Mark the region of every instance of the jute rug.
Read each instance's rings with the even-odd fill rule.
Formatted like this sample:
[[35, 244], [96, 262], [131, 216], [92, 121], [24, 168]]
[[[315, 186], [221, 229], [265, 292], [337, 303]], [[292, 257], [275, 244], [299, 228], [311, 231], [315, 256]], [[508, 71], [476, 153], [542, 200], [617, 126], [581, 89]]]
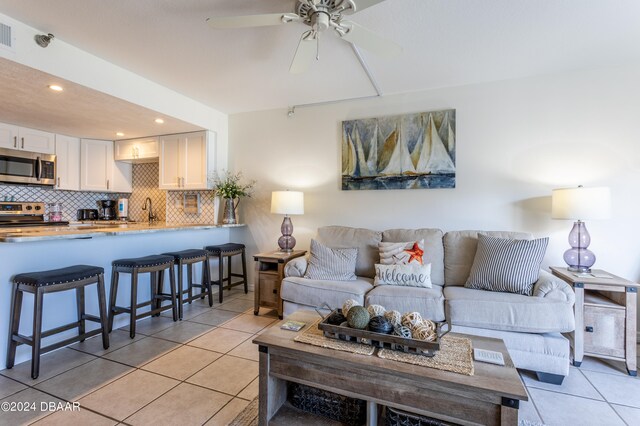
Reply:
[[325, 337], [322, 331], [317, 327], [318, 321], [314, 323], [306, 330], [294, 338], [294, 341], [309, 344], [316, 346], [347, 352], [371, 356], [375, 351], [375, 347], [359, 343], [344, 341]]

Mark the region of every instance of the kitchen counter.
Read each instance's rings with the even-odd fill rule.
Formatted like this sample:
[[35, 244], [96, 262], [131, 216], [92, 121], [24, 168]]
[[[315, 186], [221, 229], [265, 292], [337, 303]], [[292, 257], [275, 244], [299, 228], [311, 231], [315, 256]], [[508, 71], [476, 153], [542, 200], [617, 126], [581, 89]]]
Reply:
[[96, 222], [89, 223], [75, 223], [65, 226], [58, 226], [11, 228], [0, 229], [0, 242], [7, 243], [17, 243], [56, 240], [88, 239], [112, 236], [189, 230], [204, 230], [216, 228], [236, 228], [246, 226], [242, 224], [227, 225], [219, 224], [188, 224], [156, 222], [150, 224], [146, 222], [110, 222], [106, 223]]

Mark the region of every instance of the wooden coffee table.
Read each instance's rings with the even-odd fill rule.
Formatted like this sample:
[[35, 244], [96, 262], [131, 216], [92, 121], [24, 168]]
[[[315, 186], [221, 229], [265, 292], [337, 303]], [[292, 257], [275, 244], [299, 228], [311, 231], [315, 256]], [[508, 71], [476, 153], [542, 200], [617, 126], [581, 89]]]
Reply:
[[[515, 368], [475, 362], [475, 375], [470, 376], [383, 359], [375, 355], [367, 356], [318, 347], [293, 341], [297, 333], [280, 329], [278, 323], [254, 339], [253, 343], [258, 344], [260, 353], [259, 398], [259, 425], [296, 424], [291, 416], [296, 412], [285, 403], [287, 396], [287, 382], [296, 382], [350, 397], [367, 400], [367, 425], [377, 425], [378, 404], [459, 424], [517, 425], [519, 402], [528, 400], [524, 386]], [[474, 347], [502, 352], [507, 365], [513, 365], [502, 340], [473, 336], [465, 336], [471, 339]], [[305, 329], [320, 318], [317, 313], [310, 311], [298, 311], [285, 319], [307, 322]]]

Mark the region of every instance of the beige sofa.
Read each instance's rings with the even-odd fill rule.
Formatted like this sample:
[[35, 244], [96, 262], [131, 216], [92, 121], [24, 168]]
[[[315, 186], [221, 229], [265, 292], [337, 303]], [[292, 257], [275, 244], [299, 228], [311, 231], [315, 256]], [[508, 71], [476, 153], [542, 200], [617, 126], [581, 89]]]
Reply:
[[[312, 309], [326, 302], [332, 307], [340, 307], [345, 299], [354, 299], [365, 305], [377, 304], [403, 312], [418, 311], [424, 316], [435, 321], [443, 321], [447, 315], [453, 325], [453, 331], [503, 339], [517, 368], [534, 371], [542, 381], [560, 384], [569, 371], [569, 341], [561, 334], [574, 330], [574, 293], [570, 286], [542, 270], [531, 296], [470, 289], [464, 287], [475, 256], [478, 232], [502, 238], [531, 239], [531, 234], [510, 232], [454, 231], [445, 234], [439, 229], [393, 229], [382, 232], [372, 230], [333, 226], [318, 229], [317, 240], [331, 248], [357, 247], [356, 281], [337, 281], [315, 280], [304, 278], [307, 265], [307, 258], [297, 258], [287, 264], [281, 291], [285, 316], [299, 309]], [[424, 260], [432, 265], [432, 288], [393, 286], [374, 286], [375, 264], [379, 261], [378, 242], [401, 242], [424, 240]]]

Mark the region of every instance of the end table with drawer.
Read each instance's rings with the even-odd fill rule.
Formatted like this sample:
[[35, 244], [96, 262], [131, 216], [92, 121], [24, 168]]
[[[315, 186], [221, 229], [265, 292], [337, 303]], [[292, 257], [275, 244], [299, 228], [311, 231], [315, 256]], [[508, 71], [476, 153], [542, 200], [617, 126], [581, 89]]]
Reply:
[[289, 261], [295, 258], [305, 255], [307, 251], [301, 250], [296, 250], [289, 252], [274, 251], [254, 255], [254, 259], [256, 263], [255, 270], [255, 291], [254, 314], [258, 315], [260, 307], [269, 307], [277, 310], [279, 319], [283, 319], [283, 303], [280, 294], [281, 283], [284, 277], [284, 268]]
[[637, 292], [640, 285], [614, 275], [602, 270], [593, 270], [589, 273], [570, 272], [566, 267], [550, 267], [552, 273], [572, 286], [575, 293], [575, 330], [572, 334], [572, 344], [574, 352], [574, 365], [579, 367], [582, 362], [584, 355], [607, 359], [625, 361], [629, 375], [636, 376], [637, 372], [636, 348], [637, 340], [636, 334]]

